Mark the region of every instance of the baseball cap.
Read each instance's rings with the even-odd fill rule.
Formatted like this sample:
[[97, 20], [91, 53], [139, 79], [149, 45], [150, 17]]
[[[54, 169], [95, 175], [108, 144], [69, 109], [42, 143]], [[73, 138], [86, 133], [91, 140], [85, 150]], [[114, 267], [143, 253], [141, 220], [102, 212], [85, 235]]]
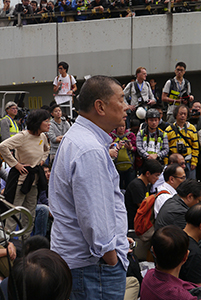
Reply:
[[8, 101], [10, 102], [6, 103], [5, 108], [5, 110], [12, 106], [17, 106], [17, 104], [13, 101]]

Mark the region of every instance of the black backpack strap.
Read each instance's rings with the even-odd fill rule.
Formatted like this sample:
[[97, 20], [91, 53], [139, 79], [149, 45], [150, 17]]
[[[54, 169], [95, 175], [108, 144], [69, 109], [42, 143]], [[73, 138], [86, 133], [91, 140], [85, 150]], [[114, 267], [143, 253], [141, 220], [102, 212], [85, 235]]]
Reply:
[[171, 125], [171, 127], [175, 132], [177, 136], [179, 134], [190, 147], [191, 149], [191, 146], [188, 140], [187, 139], [181, 132], [178, 128], [177, 126], [173, 125]]

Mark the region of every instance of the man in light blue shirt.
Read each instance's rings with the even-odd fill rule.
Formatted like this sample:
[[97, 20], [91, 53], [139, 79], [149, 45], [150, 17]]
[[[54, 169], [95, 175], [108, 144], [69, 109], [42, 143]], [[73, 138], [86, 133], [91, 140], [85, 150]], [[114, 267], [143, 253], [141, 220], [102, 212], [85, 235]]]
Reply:
[[57, 151], [50, 178], [49, 193], [50, 210], [54, 218], [51, 236], [51, 249], [59, 253], [68, 264], [72, 272], [73, 280], [73, 287], [70, 299], [89, 300], [102, 299], [119, 300], [124, 299], [126, 277], [128, 244], [127, 237], [127, 215], [124, 203], [124, 199], [119, 189], [119, 176], [109, 155], [109, 147], [111, 140], [109, 133], [115, 128], [125, 123], [127, 106], [124, 101], [124, 94], [120, 85], [115, 79], [104, 76], [94, 76], [86, 81], [82, 87], [79, 97], [80, 114], [75, 123], [64, 136]]

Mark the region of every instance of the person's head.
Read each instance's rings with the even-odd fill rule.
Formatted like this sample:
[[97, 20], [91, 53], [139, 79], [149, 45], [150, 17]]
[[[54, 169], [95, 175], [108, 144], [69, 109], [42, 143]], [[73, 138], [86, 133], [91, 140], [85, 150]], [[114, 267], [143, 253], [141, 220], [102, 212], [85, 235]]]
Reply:
[[22, 250], [22, 253], [26, 256], [30, 253], [36, 251], [36, 250], [45, 248], [46, 249], [50, 249], [50, 244], [49, 240], [45, 237], [40, 235], [36, 235], [29, 237], [24, 243]]
[[175, 189], [185, 180], [186, 180], [186, 176], [185, 172], [183, 168], [177, 164], [170, 164], [172, 165], [168, 165], [164, 172], [164, 176], [165, 182], [167, 182], [169, 184]]
[[62, 111], [59, 105], [57, 104], [55, 104], [50, 107], [50, 112], [53, 118], [58, 119], [60, 119], [62, 115]]
[[175, 67], [175, 74], [177, 78], [183, 78], [184, 75], [186, 70], [186, 64], [183, 62], [178, 62]]
[[117, 135], [118, 134], [120, 136], [124, 135], [126, 128], [126, 124], [123, 125], [116, 128]]
[[39, 110], [32, 110], [27, 119], [27, 129], [34, 135], [38, 135], [42, 132], [47, 132], [49, 131], [50, 123], [49, 118], [50, 120], [50, 115], [48, 111], [41, 109], [37, 109]]
[[30, 0], [22, 0], [22, 4], [26, 7], [29, 5]]
[[182, 155], [178, 153], [174, 153], [170, 155], [168, 161], [168, 165], [175, 163], [179, 164], [179, 166], [181, 166], [184, 170], [186, 167], [186, 165], [184, 157]]
[[90, 119], [105, 131], [109, 133], [113, 129], [125, 124], [126, 118], [126, 114], [127, 106], [124, 101], [124, 94], [120, 83], [114, 78], [100, 75], [94, 76], [87, 80], [83, 85], [80, 91], [79, 98], [78, 97], [79, 104], [80, 114]]
[[187, 179], [179, 185], [176, 190], [179, 196], [181, 197], [188, 207], [190, 207], [196, 204], [197, 203], [201, 202], [201, 183], [198, 182], [194, 179]]
[[137, 119], [131, 119], [130, 122], [130, 128], [131, 132], [132, 132], [136, 135], [138, 133], [140, 125], [140, 121]]
[[136, 78], [138, 81], [142, 81], [141, 82], [146, 80], [147, 74], [146, 68], [142, 67], [138, 67], [136, 71]]
[[10, 6], [10, 0], [3, 0], [3, 4], [6, 5], [8, 5], [8, 10]]
[[41, 0], [40, 3], [40, 7], [42, 8], [47, 6], [47, 0]]
[[18, 112], [18, 107], [16, 103], [12, 101], [10, 101], [6, 103], [5, 108], [6, 114], [9, 115], [13, 120], [15, 116], [16, 116]]
[[176, 106], [173, 112], [173, 115], [176, 120], [178, 124], [185, 124], [185, 123], [189, 117], [189, 108], [183, 104], [179, 106]]
[[157, 129], [160, 119], [160, 114], [158, 110], [151, 108], [147, 111], [146, 116], [146, 122], [148, 126], [148, 129], [154, 131]]
[[14, 285], [11, 277], [9, 277], [8, 282], [8, 299], [12, 300], [16, 299], [15, 294], [16, 296], [15, 289], [17, 288], [19, 299], [24, 299], [23, 277], [25, 281], [26, 299], [29, 300], [60, 300], [69, 299], [72, 287], [72, 277], [71, 272], [66, 262], [55, 252], [48, 249], [41, 249], [34, 252], [28, 254], [25, 258], [25, 262], [23, 264], [23, 258], [19, 259], [14, 265], [12, 271], [16, 283], [14, 288]]
[[196, 101], [193, 101], [191, 108], [191, 112], [192, 116], [194, 116], [199, 117], [201, 114], [201, 104], [200, 102], [195, 100]]
[[160, 119], [162, 119], [163, 115], [163, 106], [160, 104], [155, 104], [151, 106], [153, 107], [151, 108], [158, 110], [158, 111], [160, 115]]
[[195, 227], [199, 227], [201, 230], [201, 203], [198, 203], [196, 204], [189, 208], [189, 209], [186, 213], [185, 217], [187, 224], [190, 224], [194, 226]]
[[181, 265], [186, 261], [188, 255], [189, 237], [182, 229], [178, 227], [173, 225], [169, 225], [161, 228], [155, 231], [154, 235], [152, 237], [152, 245], [154, 253], [156, 257], [156, 261], [158, 269], [167, 270], [172, 270]]
[[158, 160], [152, 159], [147, 159], [149, 160], [145, 160], [142, 166], [142, 175], [145, 176], [148, 182], [149, 183], [154, 184], [158, 179], [162, 171], [162, 167]]
[[156, 79], [150, 79], [149, 83], [150, 83], [151, 88], [154, 89], [157, 83], [155, 80]]
[[54, 2], [52, 1], [48, 1], [47, 4], [48, 7], [49, 5], [52, 9], [53, 11], [54, 9]]
[[44, 170], [45, 176], [47, 180], [47, 182], [49, 182], [50, 174], [51, 172], [49, 166], [47, 164], [43, 164], [42, 166]]
[[34, 12], [36, 11], [38, 5], [37, 1], [33, 0], [30, 2], [32, 3], [30, 3], [32, 7]]
[[63, 62], [59, 62], [58, 65], [58, 69], [60, 74], [62, 74], [62, 75], [67, 73], [68, 72], [69, 66], [67, 63], [62, 61]]

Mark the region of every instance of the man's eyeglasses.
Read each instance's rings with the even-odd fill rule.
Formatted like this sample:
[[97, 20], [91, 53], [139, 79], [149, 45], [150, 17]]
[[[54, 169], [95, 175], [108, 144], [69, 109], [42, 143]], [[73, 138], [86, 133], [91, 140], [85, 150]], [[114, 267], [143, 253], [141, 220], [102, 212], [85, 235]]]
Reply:
[[173, 176], [174, 178], [178, 178], [184, 180], [186, 179], [186, 176], [180, 176], [182, 177], [177, 176]]
[[177, 68], [176, 71], [179, 72], [184, 72], [186, 70]]

